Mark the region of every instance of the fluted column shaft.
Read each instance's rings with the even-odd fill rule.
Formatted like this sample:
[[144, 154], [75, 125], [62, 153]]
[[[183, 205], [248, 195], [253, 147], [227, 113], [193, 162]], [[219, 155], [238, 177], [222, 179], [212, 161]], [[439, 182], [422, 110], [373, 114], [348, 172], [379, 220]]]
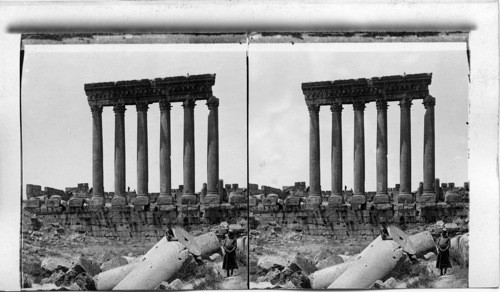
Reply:
[[125, 125], [124, 114], [126, 109], [124, 105], [115, 105], [113, 108], [115, 115], [115, 141], [114, 164], [114, 176], [115, 174], [114, 188], [115, 194], [111, 204], [115, 205], [124, 205], [126, 202], [126, 160], [125, 155]]
[[184, 185], [182, 203], [196, 203], [195, 190], [195, 150], [194, 121], [194, 114], [195, 100], [191, 99], [187, 99], [183, 102], [184, 112], [184, 139], [183, 162], [183, 179]]
[[103, 147], [102, 124], [102, 106], [93, 105], [91, 108], [93, 123], [92, 132], [93, 130], [92, 142], [93, 146], [92, 151], [93, 162], [92, 173], [92, 177], [93, 189], [92, 194], [93, 196], [92, 201], [92, 205], [104, 205], [105, 203], [104, 197], [103, 176]]
[[389, 203], [388, 190], [387, 192], [388, 184], [388, 179], [387, 156], [388, 149], [387, 140], [387, 109], [388, 105], [386, 100], [382, 99], [376, 100], [377, 114], [377, 134], [376, 157], [376, 162], [377, 176], [376, 174], [377, 183], [376, 190], [377, 188], [377, 193], [374, 199], [375, 203]]
[[332, 119], [332, 137], [331, 170], [331, 190], [332, 196], [340, 196], [338, 199], [338, 203], [343, 204], [343, 196], [342, 189], [343, 191], [342, 172], [343, 170], [342, 153], [342, 103], [341, 102], [336, 102], [331, 105]]
[[411, 98], [405, 97], [399, 102], [401, 114], [400, 119], [400, 188], [398, 200], [401, 203], [405, 202], [412, 203], [411, 188], [411, 108], [412, 102]]
[[208, 122], [208, 131], [207, 154], [207, 196], [215, 196], [219, 198], [218, 194], [219, 168], [219, 142], [218, 119], [218, 111], [219, 101], [216, 97], [212, 97], [207, 101], [207, 105], [209, 109]]
[[171, 103], [167, 100], [161, 100], [159, 105], [160, 109], [160, 195], [157, 200], [157, 204], [172, 204], [173, 200], [171, 194], [171, 123]]
[[148, 146], [147, 123], [147, 117], [148, 103], [139, 103], [136, 105], [137, 113], [137, 196], [148, 196]]
[[308, 106], [310, 118], [310, 136], [309, 140], [310, 150], [310, 163], [309, 177], [310, 181], [309, 196], [319, 196], [321, 199], [320, 174], [320, 144], [319, 121], [319, 114], [320, 106], [312, 104]]
[[435, 98], [431, 96], [429, 96], [424, 99], [423, 105], [424, 104], [426, 110], [424, 120], [424, 188], [424, 192], [423, 197], [427, 197], [423, 200], [428, 201], [436, 202], [436, 197], [434, 184], [435, 182], [435, 126], [434, 122], [435, 120], [434, 116]]
[[365, 197], [365, 158], [364, 119], [364, 115], [365, 103], [357, 101], [353, 103], [354, 113], [354, 188], [353, 188], [355, 199], [353, 197], [354, 203], [360, 203], [362, 204], [366, 202]]

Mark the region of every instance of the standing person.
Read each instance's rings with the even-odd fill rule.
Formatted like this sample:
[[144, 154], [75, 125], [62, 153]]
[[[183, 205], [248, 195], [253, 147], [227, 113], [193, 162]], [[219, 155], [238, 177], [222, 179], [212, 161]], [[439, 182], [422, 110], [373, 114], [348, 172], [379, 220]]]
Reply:
[[227, 277], [232, 276], [233, 274], [234, 269], [238, 269], [238, 266], [236, 260], [236, 253], [237, 243], [235, 238], [234, 237], [234, 232], [230, 229], [228, 236], [224, 241], [222, 247], [222, 251], [224, 256], [223, 260], [223, 264], [222, 268], [226, 270], [227, 270]]
[[441, 276], [445, 274], [446, 274], [448, 268], [451, 268], [451, 264], [450, 260], [449, 251], [451, 245], [451, 241], [449, 237], [448, 238], [448, 233], [446, 228], [445, 227], [442, 231], [440, 238], [438, 240], [436, 245], [438, 253], [436, 263], [436, 268], [440, 269], [440, 274]]

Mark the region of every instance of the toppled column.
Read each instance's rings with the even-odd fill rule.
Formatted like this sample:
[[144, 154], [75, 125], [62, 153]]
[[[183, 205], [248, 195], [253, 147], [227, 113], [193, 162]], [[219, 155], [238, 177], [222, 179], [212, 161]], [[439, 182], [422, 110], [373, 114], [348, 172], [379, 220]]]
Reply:
[[139, 263], [139, 261], [135, 261], [123, 266], [117, 267], [100, 273], [93, 278], [95, 285], [97, 290], [111, 290], [127, 276]]
[[180, 242], [168, 242], [165, 236], [151, 249], [143, 257], [134, 269], [121, 281], [112, 290], [152, 290], [158, 286], [161, 282], [170, 278], [176, 274], [182, 267], [184, 262], [189, 258], [189, 252]]
[[353, 263], [352, 261], [342, 263], [323, 269], [317, 271], [308, 276], [311, 284], [311, 289], [326, 289], [330, 285], [348, 269]]
[[415, 255], [419, 256], [431, 251], [435, 250], [435, 243], [431, 234], [429, 231], [425, 231], [411, 236], [409, 238], [413, 246]]
[[364, 254], [357, 257], [354, 263], [327, 288], [330, 289], [367, 289], [376, 281], [382, 278], [395, 268], [398, 262], [403, 255], [403, 248], [394, 241], [392, 240], [377, 240], [369, 246]]
[[220, 243], [215, 233], [213, 232], [209, 232], [202, 235], [198, 236], [194, 238], [199, 247], [200, 254], [202, 257], [205, 256], [209, 256], [216, 252], [220, 251], [221, 244]]

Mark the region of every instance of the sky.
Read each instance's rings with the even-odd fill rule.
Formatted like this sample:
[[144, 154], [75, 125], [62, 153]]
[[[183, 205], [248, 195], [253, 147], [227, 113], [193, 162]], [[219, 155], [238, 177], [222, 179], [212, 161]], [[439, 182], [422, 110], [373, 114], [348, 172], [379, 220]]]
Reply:
[[[76, 187], [78, 183], [92, 183], [92, 116], [84, 90], [84, 83], [103, 82], [213, 73], [217, 76], [212, 93], [220, 100], [219, 113], [219, 149], [220, 165], [219, 176], [226, 183], [246, 184], [246, 75], [245, 45], [228, 45], [218, 48], [208, 45], [170, 45], [58, 46], [26, 46], [22, 80], [22, 126], [23, 160], [23, 183], [59, 188]], [[195, 110], [195, 191], [200, 191], [207, 176], [207, 120], [209, 111], [204, 101], [198, 101]], [[160, 113], [158, 103], [149, 105], [148, 115], [149, 192], [159, 192], [159, 169]], [[173, 189], [182, 184], [183, 136], [183, 109], [180, 103], [174, 103], [171, 111], [172, 183]], [[134, 106], [128, 106], [125, 113], [126, 141], [126, 184], [132, 190], [136, 189], [137, 174], [136, 169], [137, 114]], [[114, 191], [114, 114], [111, 106], [103, 109], [104, 185], [105, 191]]]
[[[270, 50], [263, 45], [250, 45], [250, 93], [249, 102], [250, 110], [249, 141], [250, 163], [249, 172], [250, 182], [279, 187], [290, 185], [303, 180], [309, 186], [309, 115], [300, 84], [307, 82], [327, 81], [422, 73], [432, 73], [432, 82], [429, 88], [430, 94], [436, 98], [435, 114], [436, 176], [443, 182], [454, 182], [458, 187], [468, 180], [467, 150], [468, 130], [468, 64], [464, 45], [460, 44], [457, 48], [446, 44], [445, 49], [433, 50], [412, 44], [387, 44], [380, 51], [367, 44], [356, 44], [346, 48], [346, 44], [336, 45], [317, 50], [299, 44], [275, 46]], [[412, 190], [416, 191], [419, 182], [423, 181], [423, 126], [425, 110], [421, 100], [414, 100], [411, 110], [412, 167]], [[376, 191], [376, 103], [369, 103], [365, 110], [365, 191]], [[397, 102], [389, 102], [388, 115], [388, 187], [394, 187], [399, 181], [399, 167], [400, 109]], [[331, 190], [331, 110], [324, 105], [320, 110], [320, 138], [321, 190]], [[353, 187], [353, 136], [354, 114], [352, 105], [345, 105], [342, 114], [343, 170], [343, 183], [349, 189]]]

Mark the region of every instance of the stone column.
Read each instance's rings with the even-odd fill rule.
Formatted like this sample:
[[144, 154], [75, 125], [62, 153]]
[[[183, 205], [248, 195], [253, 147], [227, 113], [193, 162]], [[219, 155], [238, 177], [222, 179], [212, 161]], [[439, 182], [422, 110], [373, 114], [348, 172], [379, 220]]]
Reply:
[[220, 203], [220, 198], [218, 189], [219, 175], [219, 146], [218, 123], [218, 113], [219, 99], [215, 97], [211, 97], [207, 102], [207, 105], [209, 109], [208, 122], [207, 165], [207, 195], [204, 200], [205, 204], [216, 203]]
[[149, 204], [148, 187], [148, 147], [147, 124], [147, 118], [148, 102], [142, 102], [136, 104], [137, 114], [137, 196], [133, 204], [141, 206]]
[[331, 192], [332, 194], [329, 200], [329, 203], [333, 203], [335, 205], [341, 205], [345, 202], [343, 202], [342, 164], [342, 106], [342, 102], [335, 102], [331, 105], [332, 119], [332, 144], [331, 177]]
[[92, 192], [91, 206], [104, 206], [105, 204], [103, 181], [103, 147], [102, 124], [102, 113], [103, 107], [99, 105], [92, 105], [91, 109], [93, 121], [93, 126], [92, 130], [93, 132], [92, 141], [93, 145], [92, 152], [93, 161], [92, 174], [93, 187]]
[[320, 107], [319, 105], [309, 104], [308, 107], [310, 118], [310, 135], [309, 139], [310, 153], [310, 165], [309, 176], [310, 182], [309, 195], [308, 202], [315, 204], [321, 204], [322, 200], [321, 196], [320, 175], [320, 144], [319, 121], [319, 113]]
[[427, 96], [423, 102], [426, 110], [424, 120], [424, 188], [422, 198], [421, 196], [420, 202], [425, 203], [436, 203], [436, 197], [434, 185], [435, 181], [435, 133], [434, 114], [435, 98], [431, 96]]
[[354, 193], [351, 199], [351, 203], [358, 204], [362, 204], [366, 203], [365, 192], [365, 158], [364, 135], [364, 117], [365, 101], [356, 101], [353, 103], [354, 115], [354, 187], [353, 189]]
[[196, 204], [195, 187], [195, 151], [194, 122], [194, 114], [195, 100], [189, 98], [183, 101], [184, 113], [184, 139], [183, 162], [183, 179], [184, 185], [183, 194], [181, 198], [181, 204]]
[[398, 197], [398, 203], [413, 203], [413, 200], [411, 192], [411, 108], [412, 102], [411, 98], [405, 97], [399, 103], [401, 111], [400, 124], [400, 189]]
[[170, 115], [171, 111], [171, 105], [170, 101], [166, 100], [161, 100], [159, 104], [160, 110], [160, 194], [156, 202], [159, 205], [173, 205], [173, 198], [171, 194], [171, 123]]
[[376, 157], [376, 165], [377, 173], [376, 177], [377, 181], [377, 187], [376, 185], [377, 192], [373, 200], [374, 203], [379, 203], [384, 204], [389, 203], [389, 198], [387, 189], [388, 187], [388, 179], [387, 156], [388, 149], [387, 140], [387, 111], [388, 105], [386, 99], [379, 99], [376, 101], [377, 113], [377, 134]]
[[126, 109], [125, 105], [115, 105], [113, 108], [115, 115], [115, 145], [114, 170], [115, 176], [114, 189], [115, 193], [111, 203], [112, 203], [112, 206], [124, 206], [127, 204], [126, 189], [126, 177], [125, 138], [125, 127], [124, 114]]

